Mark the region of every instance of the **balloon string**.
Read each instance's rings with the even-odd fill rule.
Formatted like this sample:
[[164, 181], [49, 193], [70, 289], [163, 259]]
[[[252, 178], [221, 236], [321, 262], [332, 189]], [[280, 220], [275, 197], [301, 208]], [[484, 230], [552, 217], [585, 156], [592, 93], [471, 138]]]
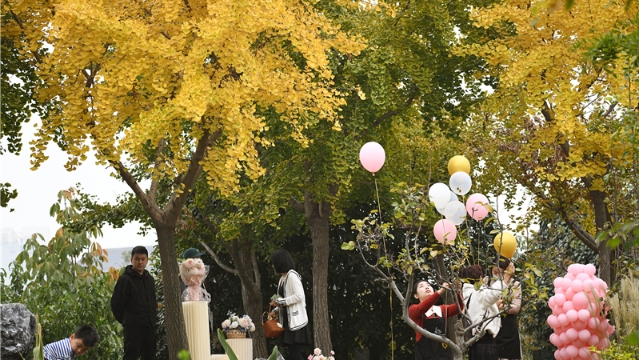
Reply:
[[[381, 206], [379, 194], [377, 182], [375, 177], [374, 179], [375, 186], [376, 190], [376, 193], [378, 205], [378, 209], [380, 224], [382, 223], [382, 219]], [[374, 174], [373, 175], [374, 177]]]

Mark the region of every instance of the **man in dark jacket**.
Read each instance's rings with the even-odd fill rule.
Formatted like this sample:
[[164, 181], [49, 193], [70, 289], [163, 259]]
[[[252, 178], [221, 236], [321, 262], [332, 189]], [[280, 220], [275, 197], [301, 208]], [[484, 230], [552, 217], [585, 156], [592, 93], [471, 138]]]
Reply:
[[111, 309], [117, 321], [123, 325], [124, 331], [124, 360], [154, 360], [156, 351], [156, 339], [155, 335], [157, 306], [154, 279], [145, 268], [148, 262], [148, 250], [142, 246], [137, 246], [132, 250], [131, 259], [131, 265], [127, 266], [124, 272], [117, 281], [111, 300]]

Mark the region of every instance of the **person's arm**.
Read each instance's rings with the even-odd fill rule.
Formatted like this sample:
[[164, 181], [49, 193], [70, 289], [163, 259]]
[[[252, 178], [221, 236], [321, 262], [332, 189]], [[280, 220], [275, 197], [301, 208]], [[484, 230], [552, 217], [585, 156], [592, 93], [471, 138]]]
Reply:
[[478, 291], [473, 292], [473, 302], [476, 302], [481, 305], [481, 309], [484, 310], [488, 308], [494, 304], [500, 299], [501, 295], [501, 290], [507, 287], [501, 280], [497, 280], [492, 286], [483, 285]]
[[418, 304], [412, 305], [409, 308], [409, 317], [414, 321], [422, 317], [435, 303], [440, 297], [439, 291], [434, 293], [422, 301]]
[[457, 292], [457, 303], [445, 305], [441, 305], [443, 317], [446, 318], [454, 316], [460, 313], [460, 310], [463, 311], [464, 307], [462, 296], [461, 292]]
[[124, 280], [124, 276], [120, 276], [120, 277], [116, 283], [113, 294], [111, 298], [110, 304], [112, 312], [116, 320], [120, 323], [122, 323], [124, 315], [124, 310], [126, 302], [125, 287]]
[[284, 298], [279, 298], [274, 302], [278, 305], [284, 305], [288, 306], [302, 301], [305, 295], [302, 283], [297, 273], [295, 272], [289, 272], [287, 275], [286, 286], [292, 290], [291, 294]]
[[508, 314], [518, 314], [521, 308], [522, 294], [521, 285], [518, 281], [513, 284], [512, 291], [512, 299], [510, 303], [510, 306], [508, 306], [505, 312]]

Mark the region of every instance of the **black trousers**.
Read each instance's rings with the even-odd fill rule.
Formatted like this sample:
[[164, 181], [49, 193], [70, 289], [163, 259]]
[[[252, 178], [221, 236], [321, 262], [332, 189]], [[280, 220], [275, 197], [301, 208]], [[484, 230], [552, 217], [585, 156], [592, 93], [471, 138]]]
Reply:
[[156, 350], [156, 343], [155, 328], [151, 327], [124, 325], [124, 360], [137, 360], [141, 358], [143, 360], [155, 360]]

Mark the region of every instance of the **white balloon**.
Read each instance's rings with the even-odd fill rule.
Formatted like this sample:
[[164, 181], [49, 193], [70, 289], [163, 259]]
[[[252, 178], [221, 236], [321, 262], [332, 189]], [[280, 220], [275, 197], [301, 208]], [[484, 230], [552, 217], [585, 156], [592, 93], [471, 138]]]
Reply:
[[446, 206], [447, 205], [451, 202], [455, 201], [459, 201], [459, 200], [456, 194], [451, 191], [450, 194], [450, 198], [448, 202], [441, 207], [437, 207], [436, 209], [440, 214], [445, 215], [444, 210]]
[[444, 208], [450, 199], [450, 190], [446, 184], [442, 183], [434, 183], [430, 188], [428, 193], [430, 201], [434, 203], [436, 208]]
[[459, 201], [452, 201], [447, 204], [444, 210], [444, 214], [447, 220], [451, 221], [454, 225], [458, 225], [462, 224], [465, 220], [467, 212], [463, 203]]
[[449, 184], [451, 189], [454, 193], [459, 195], [463, 195], [467, 194], [470, 190], [472, 186], [472, 181], [470, 177], [467, 173], [459, 171], [453, 174], [450, 178]]

